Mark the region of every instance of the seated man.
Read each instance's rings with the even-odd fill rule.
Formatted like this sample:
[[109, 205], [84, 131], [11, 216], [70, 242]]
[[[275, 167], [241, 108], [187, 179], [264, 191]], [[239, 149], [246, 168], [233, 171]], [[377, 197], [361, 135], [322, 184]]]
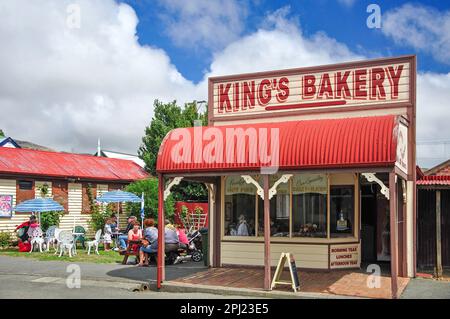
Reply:
[[124, 250], [127, 248], [127, 244], [129, 231], [133, 229], [134, 225], [137, 220], [136, 216], [129, 216], [128, 220], [127, 221], [128, 223], [123, 235], [118, 236], [119, 240], [120, 247], [123, 251]]

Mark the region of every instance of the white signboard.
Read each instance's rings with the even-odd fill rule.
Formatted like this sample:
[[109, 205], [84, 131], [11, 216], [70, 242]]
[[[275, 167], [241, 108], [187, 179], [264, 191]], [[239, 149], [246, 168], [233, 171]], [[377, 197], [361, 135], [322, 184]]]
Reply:
[[330, 245], [330, 269], [349, 268], [355, 268], [360, 267], [361, 260], [360, 259], [360, 244], [356, 243], [357, 244], [348, 244]]
[[209, 91], [212, 119], [220, 121], [226, 119], [238, 118], [243, 115], [251, 115], [251, 117], [266, 116], [292, 111], [320, 110], [326, 111], [335, 108], [340, 108], [344, 109], [353, 106], [371, 106], [376, 109], [376, 105], [395, 105], [411, 103], [411, 77], [415, 75], [411, 65], [411, 57], [387, 60], [369, 61], [365, 63], [350, 63], [342, 65], [278, 71], [212, 78], [210, 80]]
[[400, 123], [399, 122], [397, 139], [396, 162], [396, 166], [400, 168], [403, 172], [407, 174], [408, 170], [408, 129], [404, 124]]

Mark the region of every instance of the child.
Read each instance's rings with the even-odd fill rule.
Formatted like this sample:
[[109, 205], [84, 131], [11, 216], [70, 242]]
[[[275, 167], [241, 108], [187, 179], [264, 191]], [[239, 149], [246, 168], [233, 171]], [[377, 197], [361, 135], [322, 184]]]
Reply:
[[104, 230], [104, 250], [106, 251], [110, 251], [110, 245], [112, 242], [112, 230], [111, 226], [113, 223], [112, 219], [110, 218], [108, 218], [105, 223]]

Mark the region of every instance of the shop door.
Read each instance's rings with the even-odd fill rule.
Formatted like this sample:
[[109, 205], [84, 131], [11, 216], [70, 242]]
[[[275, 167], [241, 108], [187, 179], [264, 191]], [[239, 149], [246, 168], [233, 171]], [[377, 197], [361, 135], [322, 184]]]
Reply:
[[375, 185], [362, 185], [361, 188], [361, 256], [362, 262], [372, 262], [376, 261], [377, 257], [376, 251], [377, 243], [376, 237], [377, 233], [377, 189]]

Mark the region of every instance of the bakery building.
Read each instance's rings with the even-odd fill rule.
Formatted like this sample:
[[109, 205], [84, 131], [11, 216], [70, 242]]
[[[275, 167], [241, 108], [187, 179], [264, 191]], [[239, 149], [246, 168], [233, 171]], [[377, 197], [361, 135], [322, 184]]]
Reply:
[[45, 186], [48, 196], [61, 204], [65, 209], [65, 213], [61, 218], [59, 227], [63, 229], [72, 229], [74, 224], [84, 226], [89, 232], [90, 209], [88, 195], [89, 188], [94, 199], [103, 193], [112, 190], [121, 189], [133, 181], [146, 178], [147, 174], [139, 165], [131, 161], [77, 154], [7, 147], [0, 147], [0, 231], [14, 232], [15, 226], [27, 220], [31, 213], [17, 213], [13, 211], [13, 207], [25, 200], [42, 197], [41, 189]]
[[[261, 266], [265, 268], [264, 289], [270, 289], [271, 275], [270, 269], [276, 265], [282, 252], [293, 253], [298, 268], [322, 271], [357, 268], [373, 263], [385, 263], [390, 271], [392, 294], [397, 296], [397, 278], [415, 276], [416, 200], [415, 126], [416, 120], [416, 56], [398, 57], [322, 66], [215, 77], [209, 79], [208, 126], [176, 129], [168, 133], [161, 145], [157, 163], [157, 171], [160, 181], [159, 204], [169, 195], [171, 187], [183, 179], [206, 183], [209, 190], [209, 260], [212, 267], [235, 266]], [[158, 268], [158, 285], [164, 280], [164, 265], [161, 259]], [[164, 218], [163, 206], [159, 205], [159, 218]], [[160, 235], [160, 250], [164, 240]]]

